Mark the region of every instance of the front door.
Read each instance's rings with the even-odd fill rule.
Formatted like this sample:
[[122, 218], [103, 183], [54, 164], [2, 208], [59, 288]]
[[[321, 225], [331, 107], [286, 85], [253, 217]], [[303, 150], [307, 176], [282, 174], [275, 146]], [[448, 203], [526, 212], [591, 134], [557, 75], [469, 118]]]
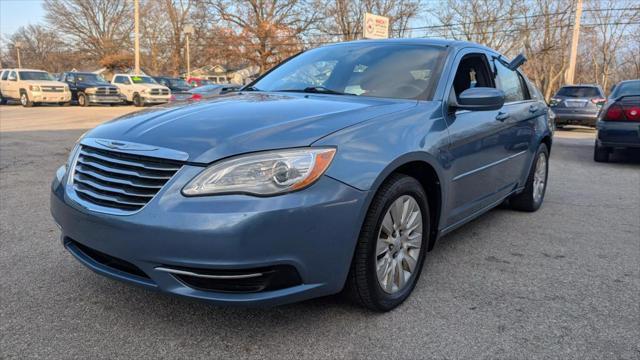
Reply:
[[[478, 111], [459, 110], [454, 112], [448, 111], [447, 122], [450, 139], [449, 155], [451, 159], [449, 195], [447, 199], [447, 226], [452, 226], [500, 201], [500, 191], [509, 181], [504, 179], [505, 165], [511, 155], [509, 147], [512, 123], [507, 108], [498, 110]], [[472, 87], [495, 87], [494, 75], [484, 51], [460, 53], [449, 96], [458, 96], [465, 90]]]

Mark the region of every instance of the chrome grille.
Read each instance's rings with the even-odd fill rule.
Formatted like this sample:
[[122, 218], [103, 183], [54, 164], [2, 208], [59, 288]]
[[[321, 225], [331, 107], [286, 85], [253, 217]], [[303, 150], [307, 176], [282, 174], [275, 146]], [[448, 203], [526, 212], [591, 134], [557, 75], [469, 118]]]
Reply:
[[153, 88], [155, 89], [151, 89], [150, 92], [151, 95], [169, 95], [169, 90], [167, 89], [163, 89]]
[[42, 86], [41, 88], [43, 92], [62, 92], [64, 91], [64, 87], [60, 86]]
[[161, 189], [181, 167], [181, 163], [179, 162], [98, 149], [86, 146], [82, 146], [78, 155], [74, 169], [72, 187], [79, 199], [98, 206], [115, 209], [126, 212], [134, 212], [145, 206]]
[[117, 95], [118, 93], [118, 89], [114, 87], [113, 88], [109, 87], [98, 87], [96, 90], [96, 95]]

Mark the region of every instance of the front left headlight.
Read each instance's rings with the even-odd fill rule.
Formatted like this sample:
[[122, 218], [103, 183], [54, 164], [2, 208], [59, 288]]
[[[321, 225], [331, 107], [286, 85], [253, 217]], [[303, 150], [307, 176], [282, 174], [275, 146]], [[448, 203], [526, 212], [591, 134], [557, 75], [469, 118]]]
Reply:
[[295, 149], [270, 151], [238, 156], [224, 160], [208, 167], [183, 188], [183, 194], [187, 196], [240, 193], [262, 196], [275, 195], [302, 189], [312, 184], [322, 176], [329, 166], [336, 152], [336, 148], [300, 148]]
[[85, 91], [86, 94], [95, 94], [97, 90], [97, 88], [93, 87], [89, 88], [88, 87]]
[[31, 91], [38, 92], [41, 90], [40, 87], [41, 86], [31, 85], [30, 84], [29, 88]]

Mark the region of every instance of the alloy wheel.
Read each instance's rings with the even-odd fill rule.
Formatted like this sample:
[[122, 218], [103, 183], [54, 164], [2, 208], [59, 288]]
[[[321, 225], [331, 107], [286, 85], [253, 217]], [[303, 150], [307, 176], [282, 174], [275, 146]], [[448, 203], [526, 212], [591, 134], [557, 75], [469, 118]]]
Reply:
[[20, 98], [21, 105], [26, 106], [28, 101], [27, 96], [25, 93], [23, 93]]
[[394, 201], [385, 214], [380, 228], [376, 245], [376, 271], [379, 284], [386, 293], [393, 294], [403, 289], [414, 275], [422, 246], [422, 234], [423, 220], [420, 207], [415, 199], [409, 195], [403, 195]]
[[541, 200], [544, 193], [545, 189], [547, 174], [547, 159], [545, 153], [540, 153], [536, 165], [536, 169], [534, 174], [533, 185], [533, 198], [535, 202], [539, 202]]

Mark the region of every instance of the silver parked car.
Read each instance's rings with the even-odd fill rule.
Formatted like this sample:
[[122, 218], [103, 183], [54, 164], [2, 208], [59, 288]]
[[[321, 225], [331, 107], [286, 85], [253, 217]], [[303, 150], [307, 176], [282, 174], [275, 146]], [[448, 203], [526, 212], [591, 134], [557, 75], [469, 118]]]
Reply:
[[581, 125], [595, 127], [598, 114], [601, 108], [606, 101], [602, 88], [598, 85], [586, 84], [588, 85], [567, 85], [560, 88], [554, 97], [552, 97], [549, 104], [556, 117], [555, 120], [557, 128], [566, 125]]

